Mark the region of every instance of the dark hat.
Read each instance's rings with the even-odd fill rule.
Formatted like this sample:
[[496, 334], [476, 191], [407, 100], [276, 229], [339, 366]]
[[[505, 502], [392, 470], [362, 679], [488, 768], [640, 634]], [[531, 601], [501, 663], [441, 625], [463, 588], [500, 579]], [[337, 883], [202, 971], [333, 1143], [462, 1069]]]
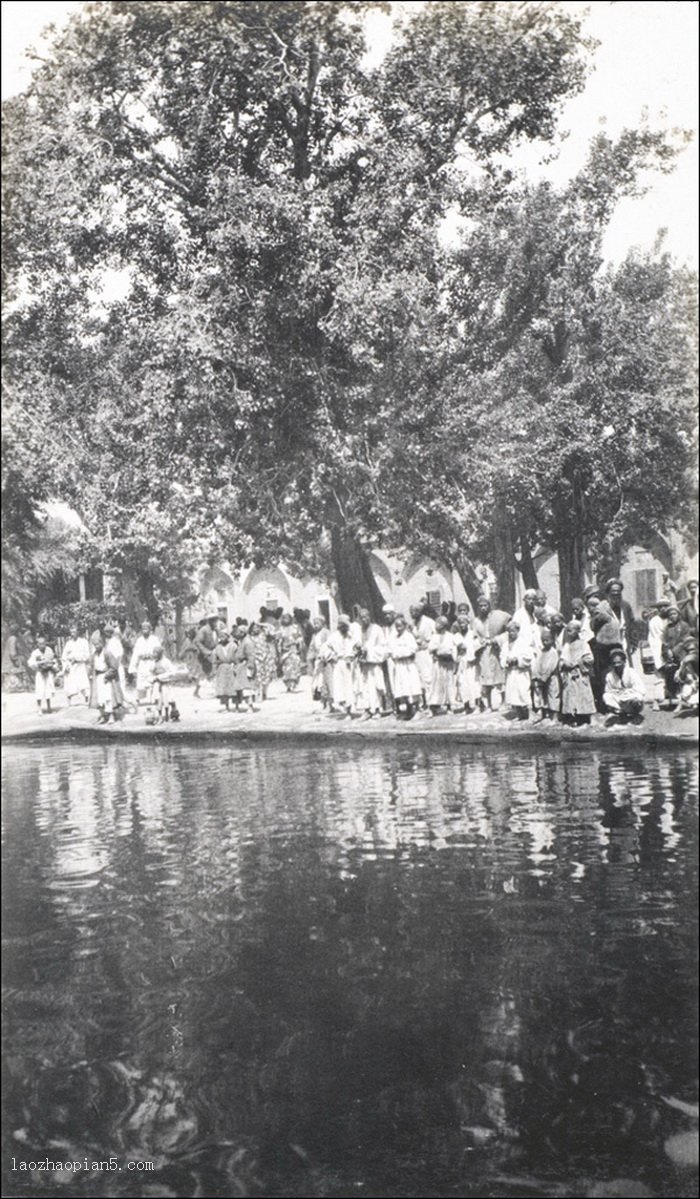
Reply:
[[627, 656], [625, 650], [620, 646], [613, 646], [609, 653], [610, 661], [621, 658], [625, 661], [627, 660]]
[[618, 586], [620, 589], [624, 589], [624, 585], [619, 578], [614, 577], [609, 579], [608, 579], [605, 585], [605, 590], [608, 591], [614, 586]]
[[586, 601], [593, 595], [600, 595], [600, 587], [594, 584], [590, 584], [586, 586], [583, 592], [583, 600]]

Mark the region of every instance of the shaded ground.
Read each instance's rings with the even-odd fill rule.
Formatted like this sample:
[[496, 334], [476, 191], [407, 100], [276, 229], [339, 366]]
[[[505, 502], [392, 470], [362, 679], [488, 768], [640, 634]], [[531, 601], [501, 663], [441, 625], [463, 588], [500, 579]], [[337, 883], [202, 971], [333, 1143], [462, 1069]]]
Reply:
[[513, 722], [494, 712], [476, 715], [446, 715], [433, 718], [421, 714], [408, 723], [391, 716], [369, 720], [325, 714], [311, 698], [309, 678], [302, 678], [298, 691], [289, 695], [280, 681], [273, 682], [270, 698], [254, 713], [221, 712], [216, 697], [203, 696], [194, 700], [191, 686], [172, 688], [181, 716], [180, 723], [146, 726], [143, 710], [131, 712], [118, 724], [97, 725], [97, 713], [83, 706], [67, 708], [64, 694], [58, 690], [54, 700], [56, 711], [47, 716], [38, 715], [33, 695], [26, 693], [3, 695], [3, 739], [30, 739], [74, 735], [113, 739], [177, 737], [251, 738], [285, 736], [331, 739], [390, 740], [397, 738], [432, 738], [475, 741], [497, 739], [564, 742], [634, 740], [643, 743], [698, 743], [698, 718], [646, 709], [644, 722], [638, 726], [614, 726], [606, 729], [604, 718], [594, 717], [591, 727], [577, 728], [537, 723], [532, 716], [529, 722]]

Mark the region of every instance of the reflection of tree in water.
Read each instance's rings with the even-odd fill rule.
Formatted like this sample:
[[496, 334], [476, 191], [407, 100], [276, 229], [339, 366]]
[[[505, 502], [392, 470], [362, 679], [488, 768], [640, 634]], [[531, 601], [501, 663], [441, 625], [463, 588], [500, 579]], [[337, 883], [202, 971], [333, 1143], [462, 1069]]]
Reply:
[[[632, 1170], [634, 1153], [656, 1154], [662, 1128], [655, 1096], [683, 1085], [690, 1002], [683, 979], [689, 944], [674, 909], [687, 884], [686, 799], [695, 785], [694, 767], [683, 756], [653, 759], [645, 766], [604, 753], [501, 755], [433, 750], [377, 752], [206, 749], [196, 754], [170, 747], [141, 754], [114, 747], [43, 751], [14, 767], [8, 782], [7, 855], [13, 866], [8, 892], [17, 947], [9, 967], [11, 1036], [18, 1046], [8, 1089], [10, 1109], [37, 1148], [53, 1136], [87, 1150], [159, 1157], [164, 1181], [180, 1194], [239, 1186], [251, 1193], [302, 1193], [319, 1170], [318, 1194], [362, 1178], [376, 1188], [419, 1187], [427, 1165], [438, 1194], [464, 1194], [465, 1167], [482, 1173], [511, 1159], [535, 1171], [581, 1169], [596, 1145]], [[94, 864], [99, 884], [79, 887], [70, 863]]]

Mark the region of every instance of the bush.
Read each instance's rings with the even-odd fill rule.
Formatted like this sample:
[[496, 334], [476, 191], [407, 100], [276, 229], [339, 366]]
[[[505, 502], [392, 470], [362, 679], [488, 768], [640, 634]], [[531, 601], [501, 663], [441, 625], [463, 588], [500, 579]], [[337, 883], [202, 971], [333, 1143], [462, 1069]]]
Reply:
[[46, 636], [55, 637], [67, 635], [69, 629], [74, 623], [80, 629], [91, 631], [102, 626], [108, 621], [124, 622], [126, 615], [124, 607], [119, 604], [96, 600], [87, 600], [70, 603], [48, 605], [39, 613], [39, 625]]

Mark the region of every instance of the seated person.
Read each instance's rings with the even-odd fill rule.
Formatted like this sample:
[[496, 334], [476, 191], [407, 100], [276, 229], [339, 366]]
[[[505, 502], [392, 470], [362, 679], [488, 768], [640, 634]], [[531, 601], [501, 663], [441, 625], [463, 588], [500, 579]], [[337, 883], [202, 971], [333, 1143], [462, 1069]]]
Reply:
[[627, 656], [622, 647], [613, 647], [610, 653], [610, 668], [606, 676], [603, 697], [604, 709], [612, 714], [608, 723], [626, 723], [630, 721], [637, 723], [642, 722], [645, 693], [644, 683], [641, 678], [627, 663]]

